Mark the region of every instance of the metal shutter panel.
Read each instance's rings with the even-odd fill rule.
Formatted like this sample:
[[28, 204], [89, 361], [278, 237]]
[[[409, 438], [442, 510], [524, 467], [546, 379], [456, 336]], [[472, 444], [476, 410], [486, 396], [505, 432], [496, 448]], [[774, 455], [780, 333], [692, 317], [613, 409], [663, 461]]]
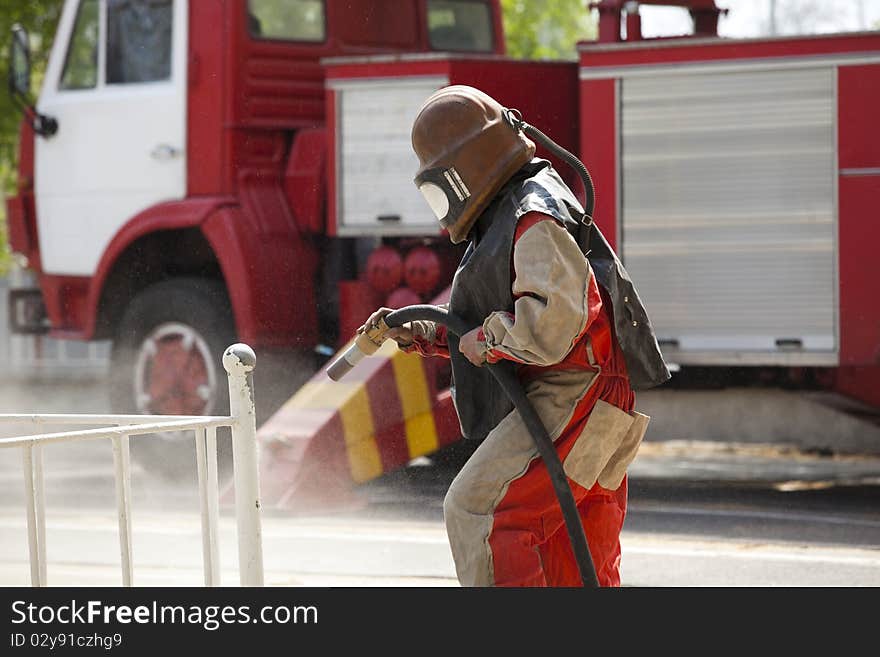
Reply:
[[621, 126], [622, 255], [647, 307], [661, 342], [677, 341], [678, 348], [663, 349], [675, 363], [833, 364], [836, 360], [836, 340], [835, 71], [829, 67], [800, 70], [762, 70], [716, 73], [674, 73], [624, 79], [621, 84], [622, 121]]

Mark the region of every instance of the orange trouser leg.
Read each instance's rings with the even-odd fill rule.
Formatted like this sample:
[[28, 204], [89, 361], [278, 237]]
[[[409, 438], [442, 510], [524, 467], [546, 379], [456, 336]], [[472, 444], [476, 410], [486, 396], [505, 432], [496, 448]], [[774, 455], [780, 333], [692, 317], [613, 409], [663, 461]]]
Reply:
[[[627, 499], [627, 477], [616, 491], [609, 491], [596, 484], [584, 497], [578, 505], [579, 514], [582, 522], [599, 584], [608, 587], [620, 585], [620, 562], [621, 554], [619, 538], [625, 515]], [[576, 562], [565, 523], [561, 522], [559, 526], [540, 548], [548, 586], [577, 587], [582, 585], [581, 575]]]
[[[495, 586], [581, 586], [581, 579], [557, 498], [542, 459], [532, 461], [525, 473], [511, 482], [495, 509], [489, 542], [494, 568]], [[569, 480], [599, 580], [601, 586], [618, 586], [620, 582], [619, 572], [620, 554], [619, 537], [626, 511], [627, 487], [625, 479], [617, 491], [609, 491], [596, 484], [589, 491]], [[560, 456], [563, 460], [582, 429], [584, 419], [573, 422], [555, 443]]]
[[[555, 492], [531, 436], [514, 410], [495, 428], [477, 449], [453, 481], [444, 500], [444, 516], [457, 575], [462, 586], [535, 586], [580, 584], [576, 564], [567, 543], [568, 538]], [[625, 381], [600, 381], [590, 389], [581, 372], [558, 372], [544, 380], [530, 384], [529, 396], [547, 426], [554, 427], [567, 422], [554, 442], [560, 458], [564, 459], [584, 429], [591, 411], [598, 397], [632, 407], [632, 394]], [[604, 586], [619, 583], [618, 573], [620, 550], [618, 540], [626, 505], [626, 485], [613, 493], [596, 486], [589, 491], [575, 484], [572, 489], [599, 572], [599, 580]]]

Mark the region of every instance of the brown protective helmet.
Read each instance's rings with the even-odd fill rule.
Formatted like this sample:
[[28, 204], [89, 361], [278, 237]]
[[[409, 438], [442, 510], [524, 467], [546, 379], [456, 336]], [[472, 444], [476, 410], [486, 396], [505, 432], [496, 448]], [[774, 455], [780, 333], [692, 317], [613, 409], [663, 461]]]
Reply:
[[494, 99], [478, 89], [463, 85], [451, 85], [431, 94], [419, 111], [412, 127], [412, 146], [421, 163], [414, 180], [442, 226], [448, 231], [452, 243], [460, 243], [465, 239], [474, 223], [496, 194], [517, 170], [532, 159], [536, 148], [534, 143], [509, 123], [504, 114], [505, 108]]

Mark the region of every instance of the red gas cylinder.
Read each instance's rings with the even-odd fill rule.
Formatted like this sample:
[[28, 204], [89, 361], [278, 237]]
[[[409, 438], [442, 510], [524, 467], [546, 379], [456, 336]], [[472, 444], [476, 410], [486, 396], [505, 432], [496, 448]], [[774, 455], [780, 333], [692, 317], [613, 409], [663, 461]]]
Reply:
[[427, 295], [435, 289], [439, 281], [441, 273], [441, 261], [433, 249], [423, 246], [419, 246], [414, 248], [409, 252], [404, 261], [404, 278], [406, 285], [420, 295]]
[[419, 304], [423, 303], [422, 299], [413, 289], [406, 287], [400, 287], [390, 294], [386, 300], [385, 305], [392, 309], [398, 309], [407, 306]]
[[387, 246], [381, 246], [372, 251], [368, 257], [365, 270], [366, 279], [370, 286], [380, 293], [387, 294], [399, 286], [403, 273], [403, 261], [399, 252], [394, 248]]

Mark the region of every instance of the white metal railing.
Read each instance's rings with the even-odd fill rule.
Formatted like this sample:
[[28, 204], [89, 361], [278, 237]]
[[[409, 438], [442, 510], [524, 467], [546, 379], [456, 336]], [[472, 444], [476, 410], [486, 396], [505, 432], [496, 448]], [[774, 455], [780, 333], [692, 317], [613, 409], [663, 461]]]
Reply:
[[113, 451], [123, 586], [132, 586], [131, 497], [129, 447], [130, 436], [172, 431], [194, 431], [201, 511], [205, 586], [218, 586], [220, 581], [218, 539], [219, 501], [216, 438], [216, 427], [229, 426], [232, 433], [235, 507], [237, 524], [240, 585], [245, 586], [263, 586], [262, 538], [256, 436], [256, 417], [254, 403], [252, 373], [256, 360], [253, 350], [247, 345], [238, 343], [226, 348], [222, 361], [229, 377], [230, 416], [98, 415], [74, 414], [0, 414], [0, 422], [21, 423], [28, 422], [34, 425], [114, 425], [107, 427], [0, 439], [0, 448], [21, 448], [23, 452], [31, 578], [32, 586], [46, 586], [45, 502], [43, 480], [42, 447], [48, 444], [84, 440], [111, 439]]

